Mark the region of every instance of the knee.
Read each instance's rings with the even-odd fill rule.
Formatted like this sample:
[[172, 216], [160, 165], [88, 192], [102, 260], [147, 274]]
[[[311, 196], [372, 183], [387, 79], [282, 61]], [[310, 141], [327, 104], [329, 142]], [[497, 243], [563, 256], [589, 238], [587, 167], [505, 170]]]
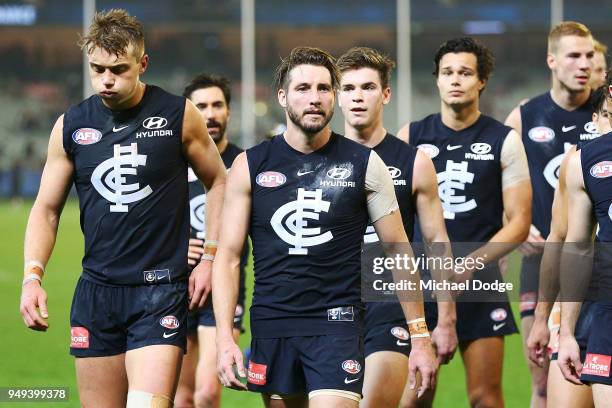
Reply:
[[193, 408], [194, 406], [194, 401], [193, 394], [191, 393], [183, 393], [177, 392], [174, 403], [175, 408]]
[[501, 390], [501, 386], [492, 386], [488, 387], [479, 387], [473, 390], [469, 390], [469, 396], [470, 406], [474, 408], [498, 408], [503, 406], [503, 399]]
[[218, 407], [220, 402], [221, 394], [221, 387], [219, 383], [213, 382], [207, 382], [197, 389], [195, 393], [195, 405], [197, 408], [201, 408]]

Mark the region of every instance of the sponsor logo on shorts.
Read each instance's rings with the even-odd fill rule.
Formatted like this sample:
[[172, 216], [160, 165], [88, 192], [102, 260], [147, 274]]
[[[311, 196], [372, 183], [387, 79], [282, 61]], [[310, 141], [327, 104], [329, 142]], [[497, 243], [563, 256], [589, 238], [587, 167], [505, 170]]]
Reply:
[[360, 372], [361, 370], [361, 364], [356, 360], [344, 360], [341, 366], [343, 370], [350, 374], [356, 374]]
[[408, 332], [405, 328], [397, 326], [398, 327], [393, 327], [391, 330], [391, 334], [397, 338], [401, 340], [409, 340], [410, 337]]
[[554, 139], [556, 133], [552, 129], [544, 126], [541, 126], [530, 129], [528, 133], [528, 136], [532, 141], [540, 143], [548, 142]]
[[612, 176], [612, 161], [602, 161], [592, 166], [590, 170], [590, 176], [597, 178], [606, 178]]
[[162, 270], [155, 270], [143, 271], [144, 279], [145, 283], [151, 284], [153, 283], [157, 283], [165, 281], [166, 282], [170, 282], [170, 269], [164, 269]]
[[584, 375], [591, 375], [605, 377], [610, 377], [610, 365], [612, 357], [609, 355], [594, 354], [588, 353], [585, 360], [581, 374]]
[[163, 338], [168, 339], [166, 338], [170, 338], [179, 333], [177, 332], [168, 333], [164, 332], [163, 334]]
[[505, 309], [501, 308], [497, 308], [490, 313], [490, 317], [493, 321], [497, 322], [501, 322], [507, 318], [507, 312]]
[[354, 321], [354, 311], [352, 305], [347, 307], [340, 307], [328, 309], [328, 321]]
[[499, 324], [494, 324], [493, 327], [493, 331], [497, 331], [502, 328], [502, 327], [506, 325], [506, 323], [504, 322]]
[[88, 145], [96, 143], [101, 140], [102, 134], [99, 130], [91, 128], [81, 128], [72, 133], [72, 137], [73, 141], [78, 144], [83, 145]]
[[172, 315], [168, 315], [161, 318], [159, 322], [161, 326], [171, 330], [179, 327], [179, 321], [176, 317]]
[[257, 184], [263, 187], [268, 187], [268, 188], [281, 186], [285, 183], [287, 179], [285, 175], [281, 173], [272, 171], [266, 171], [257, 175], [256, 180]]
[[430, 144], [421, 144], [416, 147], [420, 150], [421, 150], [426, 153], [429, 157], [433, 159], [434, 158], [439, 154], [439, 150], [437, 146]]
[[87, 328], [83, 327], [71, 327], [71, 348], [85, 349], [89, 348], [89, 333]]
[[252, 384], [262, 386], [266, 384], [266, 377], [267, 365], [254, 363], [253, 361], [249, 361], [248, 372], [248, 382]]

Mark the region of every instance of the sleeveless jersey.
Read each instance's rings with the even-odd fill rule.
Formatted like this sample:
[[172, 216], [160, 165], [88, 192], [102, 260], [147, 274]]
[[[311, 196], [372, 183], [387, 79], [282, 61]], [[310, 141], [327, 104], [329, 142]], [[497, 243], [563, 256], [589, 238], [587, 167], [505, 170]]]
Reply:
[[64, 115], [63, 146], [74, 166], [74, 182], [79, 199], [81, 228], [85, 239], [85, 253], [83, 259], [83, 277], [101, 284], [114, 285], [137, 285], [175, 282], [186, 278], [186, 259], [189, 230], [189, 219], [187, 173], [187, 161], [182, 152], [182, 133], [185, 99], [168, 93], [158, 87], [147, 85], [142, 99], [137, 106], [124, 111], [113, 111], [104, 106], [97, 94], [70, 108]]
[[[410, 123], [410, 143], [429, 154], [433, 161], [437, 174], [439, 195], [443, 208], [447, 231], [451, 242], [487, 242], [503, 225], [503, 205], [500, 156], [503, 142], [512, 129], [485, 115], [481, 115], [476, 122], [466, 129], [456, 131], [443, 125], [440, 113], [427, 116], [423, 120]], [[414, 239], [422, 242], [418, 227]]]
[[[205, 239], [205, 205], [206, 197], [204, 187], [191, 168], [188, 168], [189, 195], [190, 211], [190, 238]], [[249, 249], [247, 240], [241, 257], [240, 282], [238, 304], [244, 304], [245, 292], [245, 269], [248, 259]], [[221, 155], [225, 167], [229, 170], [234, 160], [243, 150], [232, 143], [228, 143], [225, 149]]]
[[522, 138], [528, 160], [533, 192], [532, 207], [532, 223], [540, 232], [545, 239], [550, 232], [551, 214], [554, 191], [558, 184], [559, 170], [564, 154], [571, 146], [581, 141], [587, 141], [598, 137], [596, 126], [592, 121], [593, 108], [589, 100], [573, 111], [567, 111], [556, 104], [551, 96], [549, 91], [532, 99], [520, 107], [521, 116]]
[[281, 134], [246, 151], [251, 181], [252, 197], [250, 233], [252, 239], [255, 274], [254, 296], [250, 314], [252, 335], [256, 338], [302, 336], [345, 333], [360, 330], [363, 306], [360, 297], [360, 263], [361, 243], [368, 221], [365, 182], [366, 171], [371, 150], [338, 134], [332, 133], [329, 142], [315, 152], [304, 154], [292, 148]]
[[[413, 170], [417, 151], [415, 147], [405, 143], [393, 135], [387, 134], [384, 138], [373, 150], [379, 155], [386, 165], [393, 180], [396, 196], [399, 206], [405, 231], [411, 242], [413, 237], [415, 210], [415, 204], [412, 189]], [[365, 323], [366, 329], [375, 325], [404, 320], [404, 314], [398, 302], [367, 302], [366, 306]], [[363, 239], [365, 243], [371, 243], [379, 240], [373, 226], [369, 224]]]

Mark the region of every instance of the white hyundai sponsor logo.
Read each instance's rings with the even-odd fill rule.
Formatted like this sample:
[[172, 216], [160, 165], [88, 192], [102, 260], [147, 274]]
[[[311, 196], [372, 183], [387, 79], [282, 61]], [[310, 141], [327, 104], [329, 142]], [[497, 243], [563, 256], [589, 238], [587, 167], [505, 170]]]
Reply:
[[133, 143], [128, 146], [114, 145], [114, 155], [97, 166], [92, 173], [91, 180], [93, 186], [105, 199], [112, 203], [110, 206], [110, 212], [128, 212], [128, 204], [139, 201], [150, 195], [154, 190], [148, 185], [140, 189], [140, 183], [134, 183], [128, 184], [126, 175], [137, 176], [137, 167], [146, 165], [147, 155], [138, 154], [137, 147], [137, 143]]
[[417, 146], [418, 149], [426, 153], [432, 159], [436, 157], [439, 153], [439, 151], [438, 147], [432, 144], [421, 144]]
[[331, 178], [335, 180], [343, 180], [348, 178], [351, 174], [351, 170], [347, 168], [341, 167], [335, 167], [327, 171], [327, 177]]
[[597, 134], [599, 133], [597, 127], [597, 125], [592, 121], [588, 122], [584, 125], [584, 130], [589, 133], [593, 134]]
[[392, 166], [388, 166], [388, 169], [389, 173], [393, 180], [401, 176], [402, 173], [400, 169], [397, 168]]
[[319, 245], [329, 241], [334, 237], [330, 231], [322, 233], [321, 228], [317, 228], [308, 227], [308, 220], [319, 220], [320, 212], [328, 212], [330, 207], [330, 202], [322, 199], [322, 189], [317, 189], [311, 192], [300, 187], [298, 190], [297, 199], [285, 204], [276, 210], [271, 219], [270, 222], [274, 230], [281, 239], [292, 246], [288, 252], [291, 255], [304, 255], [308, 254], [308, 247]]
[[143, 127], [152, 130], [164, 128], [167, 124], [168, 122], [166, 118], [160, 117], [149, 117], [143, 121]]
[[491, 145], [487, 143], [472, 143], [470, 149], [471, 147], [472, 152], [476, 154], [486, 154], [490, 152], [491, 150]]

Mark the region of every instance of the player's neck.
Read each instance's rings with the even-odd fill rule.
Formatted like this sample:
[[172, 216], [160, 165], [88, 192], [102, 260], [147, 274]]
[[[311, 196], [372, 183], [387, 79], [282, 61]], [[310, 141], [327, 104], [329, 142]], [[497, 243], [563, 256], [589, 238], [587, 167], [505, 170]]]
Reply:
[[477, 102], [459, 107], [455, 107], [442, 103], [441, 108], [441, 119], [444, 125], [456, 131], [459, 131], [469, 127], [477, 121], [481, 114], [478, 108]]
[[382, 125], [382, 121], [377, 121], [377, 123], [370, 126], [366, 128], [358, 129], [352, 126], [345, 122], [345, 136], [348, 138], [368, 147], [372, 148], [378, 145], [384, 138], [387, 133], [386, 129]]
[[294, 149], [302, 153], [310, 153], [316, 151], [327, 143], [331, 136], [331, 130], [328, 125], [316, 134], [307, 134], [296, 126], [290, 121], [289, 121], [287, 129], [284, 135], [285, 141]]
[[571, 111], [583, 105], [590, 98], [591, 89], [588, 87], [581, 91], [573, 91], [569, 89], [557, 80], [553, 80], [553, 85], [550, 91], [551, 98], [557, 105], [566, 110]]
[[227, 147], [229, 142], [226, 136], [224, 135], [216, 144], [219, 154], [223, 154]]

